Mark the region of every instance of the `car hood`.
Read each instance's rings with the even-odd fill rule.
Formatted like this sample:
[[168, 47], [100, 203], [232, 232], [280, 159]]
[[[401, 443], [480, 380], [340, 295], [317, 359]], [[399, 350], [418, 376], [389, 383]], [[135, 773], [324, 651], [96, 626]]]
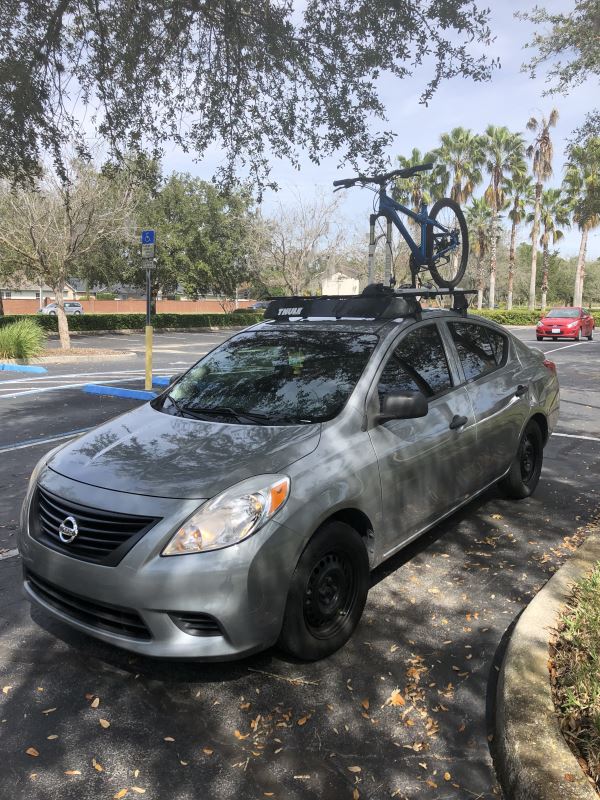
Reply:
[[156, 497], [207, 499], [241, 480], [259, 474], [280, 472], [295, 461], [311, 453], [319, 443], [321, 425], [267, 426], [207, 422], [172, 416], [158, 411], [147, 404], [92, 430], [59, 450], [50, 460], [48, 466], [54, 471], [71, 479], [101, 488]]

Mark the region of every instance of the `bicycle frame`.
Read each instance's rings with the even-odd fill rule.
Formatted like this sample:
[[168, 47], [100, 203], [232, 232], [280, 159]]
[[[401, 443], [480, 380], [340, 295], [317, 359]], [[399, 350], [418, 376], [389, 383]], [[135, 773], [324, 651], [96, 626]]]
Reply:
[[[391, 225], [395, 225], [408, 245], [413, 257], [411, 269], [414, 286], [419, 267], [427, 265], [426, 245], [427, 233], [427, 226], [430, 225], [449, 235], [448, 229], [428, 216], [427, 204], [422, 202], [421, 211], [417, 213], [397, 202], [387, 195], [384, 187], [379, 190], [379, 206], [377, 212], [370, 215], [370, 231], [368, 265], [369, 283], [373, 281], [373, 270], [376, 241], [375, 236], [375, 223], [378, 218], [383, 217], [387, 220], [386, 243], [386, 261], [384, 279], [384, 283], [388, 283], [391, 276], [391, 242], [392, 234]], [[397, 212], [401, 212], [421, 225], [421, 241], [418, 246], [414, 240]], [[454, 248], [453, 244], [434, 254], [436, 260]]]

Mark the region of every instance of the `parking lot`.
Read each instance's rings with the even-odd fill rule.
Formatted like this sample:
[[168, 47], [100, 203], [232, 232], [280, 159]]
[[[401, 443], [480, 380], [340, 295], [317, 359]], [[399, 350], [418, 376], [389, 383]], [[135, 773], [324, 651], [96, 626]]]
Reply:
[[[136, 797], [165, 800], [203, 797], [278, 798], [491, 798], [500, 796], [493, 769], [493, 707], [496, 675], [509, 629], [524, 606], [581, 540], [581, 529], [596, 517], [600, 458], [600, 341], [536, 343], [533, 328], [516, 334], [556, 362], [561, 386], [561, 419], [547, 447], [540, 485], [533, 497], [515, 504], [491, 490], [377, 569], [362, 622], [351, 641], [333, 657], [315, 664], [295, 663], [275, 650], [238, 662], [216, 665], [151, 661], [122, 652], [77, 633], [29, 606], [22, 595], [19, 557], [14, 552], [19, 509], [32, 468], [43, 453], [74, 434], [136, 406], [139, 401], [83, 394], [80, 386], [92, 382], [139, 388], [143, 385], [143, 335], [77, 338], [78, 345], [131, 351], [122, 360], [52, 365], [44, 377], [0, 372], [0, 732], [3, 755], [0, 776], [3, 797], [45, 799]], [[181, 371], [227, 336], [221, 332], [156, 335], [154, 373], [165, 376]]]

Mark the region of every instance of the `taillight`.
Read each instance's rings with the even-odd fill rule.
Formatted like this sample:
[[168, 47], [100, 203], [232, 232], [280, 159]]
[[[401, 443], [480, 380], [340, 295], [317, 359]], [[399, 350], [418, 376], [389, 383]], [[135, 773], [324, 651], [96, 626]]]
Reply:
[[555, 362], [552, 361], [547, 359], [544, 359], [543, 364], [546, 368], [555, 373], [556, 373], [556, 366]]

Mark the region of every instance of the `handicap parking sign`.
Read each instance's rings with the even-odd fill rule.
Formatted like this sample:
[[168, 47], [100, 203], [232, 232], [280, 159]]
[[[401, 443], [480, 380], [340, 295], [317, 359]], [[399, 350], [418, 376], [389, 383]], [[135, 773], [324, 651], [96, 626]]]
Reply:
[[141, 236], [141, 244], [152, 245], [155, 243], [155, 230], [143, 230]]

